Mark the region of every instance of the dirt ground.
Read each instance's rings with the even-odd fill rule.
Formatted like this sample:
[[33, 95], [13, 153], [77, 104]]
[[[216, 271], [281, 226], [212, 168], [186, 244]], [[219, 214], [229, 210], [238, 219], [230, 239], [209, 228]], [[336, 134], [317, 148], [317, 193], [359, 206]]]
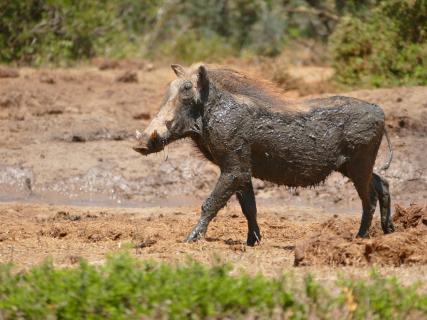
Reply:
[[[246, 224], [236, 201], [232, 200], [211, 224], [206, 239], [195, 244], [185, 244], [181, 242], [197, 219], [201, 202], [213, 186], [219, 170], [200, 157], [189, 141], [176, 142], [160, 154], [142, 157], [131, 149], [135, 129], [143, 129], [157, 111], [167, 82], [173, 79], [173, 73], [167, 67], [157, 67], [147, 63], [128, 61], [110, 64], [95, 60], [95, 65], [66, 69], [22, 69], [0, 75], [0, 202], [0, 262], [12, 261], [25, 268], [51, 257], [57, 265], [74, 265], [82, 256], [94, 263], [101, 263], [109, 252], [126, 248], [139, 257], [179, 263], [191, 257], [207, 263], [232, 262], [236, 270], [274, 275], [287, 271], [303, 274], [313, 272], [320, 278], [335, 278], [341, 271], [346, 274], [367, 275], [373, 265], [381, 266], [380, 271], [410, 281], [427, 279], [426, 218], [427, 186], [427, 87], [406, 87], [348, 92], [344, 94], [379, 104], [384, 108], [394, 150], [394, 158], [391, 168], [383, 175], [390, 181], [393, 207], [405, 219], [396, 217], [399, 232], [383, 237], [375, 220], [370, 240], [354, 240], [360, 217], [360, 204], [352, 183], [335, 173], [319, 188], [290, 190], [257, 180], [254, 181], [263, 241], [254, 248], [245, 247]], [[377, 163], [379, 168], [386, 160], [386, 148], [383, 142]], [[311, 81], [325, 70], [311, 68], [307, 76]], [[415, 226], [403, 223], [404, 219], [417, 221]], [[299, 95], [295, 91], [288, 94], [290, 99]], [[300, 69], [298, 75], [304, 78], [305, 71]], [[321, 255], [326, 248], [330, 253]]]

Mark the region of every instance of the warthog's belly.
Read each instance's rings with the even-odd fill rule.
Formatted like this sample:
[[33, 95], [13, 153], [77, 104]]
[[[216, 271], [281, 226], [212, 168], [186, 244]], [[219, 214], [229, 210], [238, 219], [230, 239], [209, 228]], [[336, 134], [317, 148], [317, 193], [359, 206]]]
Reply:
[[344, 156], [340, 156], [338, 152], [326, 153], [322, 153], [320, 149], [317, 153], [309, 149], [305, 153], [300, 148], [300, 152], [288, 152], [288, 149], [281, 152], [272, 152], [265, 151], [259, 152], [255, 151], [252, 155], [252, 173], [254, 177], [280, 184], [295, 187], [304, 187], [318, 184], [325, 180], [330, 173], [338, 168], [347, 158]]
[[263, 157], [261, 154], [254, 156], [252, 166], [252, 175], [257, 178], [275, 183], [292, 187], [304, 187], [318, 184], [325, 180], [332, 171], [337, 169], [336, 165], [327, 161], [324, 162], [320, 161], [316, 163], [312, 161], [307, 161], [307, 159], [293, 160], [285, 159], [266, 154]]

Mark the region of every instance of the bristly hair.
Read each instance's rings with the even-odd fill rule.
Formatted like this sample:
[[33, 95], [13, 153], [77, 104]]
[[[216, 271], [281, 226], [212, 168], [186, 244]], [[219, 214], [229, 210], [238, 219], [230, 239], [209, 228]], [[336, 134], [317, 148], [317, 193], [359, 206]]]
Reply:
[[[283, 96], [283, 91], [272, 83], [266, 80], [255, 79], [246, 74], [229, 68], [224, 66], [217, 65], [203, 64], [207, 70], [209, 79], [217, 88], [225, 90], [230, 93], [238, 99], [243, 102], [279, 111], [290, 111], [294, 108], [286, 108], [294, 104], [290, 101], [286, 100]], [[192, 64], [189, 69], [190, 73], [195, 72], [202, 63]]]

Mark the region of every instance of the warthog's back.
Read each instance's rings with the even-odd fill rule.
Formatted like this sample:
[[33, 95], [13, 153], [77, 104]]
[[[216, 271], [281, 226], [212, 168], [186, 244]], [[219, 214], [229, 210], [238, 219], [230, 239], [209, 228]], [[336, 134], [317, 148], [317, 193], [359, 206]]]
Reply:
[[252, 125], [252, 136], [248, 139], [253, 142], [251, 146], [252, 154], [252, 170], [255, 177], [290, 186], [307, 186], [317, 184], [324, 180], [331, 172], [338, 169], [364, 146], [381, 141], [384, 128], [384, 114], [380, 107], [360, 100], [346, 97], [333, 97], [306, 101], [313, 109], [309, 112], [292, 115], [266, 112], [259, 114]]

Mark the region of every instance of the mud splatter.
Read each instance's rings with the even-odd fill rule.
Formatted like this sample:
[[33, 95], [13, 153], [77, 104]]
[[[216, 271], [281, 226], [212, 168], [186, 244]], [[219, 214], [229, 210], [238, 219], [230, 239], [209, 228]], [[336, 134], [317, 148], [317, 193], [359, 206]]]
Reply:
[[355, 238], [355, 227], [357, 223], [356, 219], [341, 219], [333, 218], [324, 222], [309, 238], [296, 243], [294, 266], [317, 266], [321, 265], [336, 266], [365, 266], [369, 265], [396, 266], [427, 263], [427, 207], [413, 205], [407, 208], [396, 205], [393, 221], [397, 230], [394, 234], [383, 235], [379, 227], [379, 222], [375, 221], [368, 239]]

